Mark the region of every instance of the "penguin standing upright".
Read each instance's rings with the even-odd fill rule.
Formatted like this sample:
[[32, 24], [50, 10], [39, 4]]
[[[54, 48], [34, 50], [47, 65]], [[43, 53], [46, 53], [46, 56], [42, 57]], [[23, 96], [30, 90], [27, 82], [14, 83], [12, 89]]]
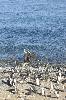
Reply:
[[39, 80], [39, 78], [36, 78], [36, 85], [40, 86], [38, 85], [40, 85]]
[[53, 90], [53, 85], [51, 81], [51, 90]]
[[30, 62], [31, 53], [28, 51], [27, 52], [24, 48], [24, 62]]
[[41, 88], [42, 92], [42, 96], [46, 95], [45, 94], [45, 91], [43, 87]]
[[17, 92], [17, 88], [16, 79], [13, 79], [13, 85], [15, 90], [15, 94]]

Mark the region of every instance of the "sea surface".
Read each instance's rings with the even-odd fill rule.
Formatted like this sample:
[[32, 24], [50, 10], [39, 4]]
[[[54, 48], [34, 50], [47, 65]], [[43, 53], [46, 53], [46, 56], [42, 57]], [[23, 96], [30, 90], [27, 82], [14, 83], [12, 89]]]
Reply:
[[12, 57], [13, 59], [13, 57], [17, 59], [22, 59], [24, 53], [23, 52], [24, 48], [34, 52], [39, 56], [42, 58], [44, 57], [51, 61], [59, 63], [66, 62], [66, 0], [0, 0], [0, 59], [6, 59]]

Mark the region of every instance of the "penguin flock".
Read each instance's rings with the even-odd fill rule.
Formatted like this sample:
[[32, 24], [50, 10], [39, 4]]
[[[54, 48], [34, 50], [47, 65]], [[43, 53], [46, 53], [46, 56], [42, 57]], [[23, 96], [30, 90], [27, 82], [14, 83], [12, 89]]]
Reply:
[[[56, 69], [56, 72], [53, 72], [54, 70], [51, 65], [51, 67], [49, 67], [49, 64], [47, 64], [45, 65], [45, 68], [42, 69], [41, 63], [40, 65], [38, 65], [38, 68], [35, 68], [32, 70], [32, 66], [29, 66], [30, 63], [30, 60], [31, 60], [31, 52], [30, 51], [27, 51], [24, 49], [24, 63], [23, 63], [23, 67], [25, 67], [25, 66], [29, 66], [28, 68], [25, 69], [28, 70], [28, 72], [25, 71], [25, 73], [28, 73], [28, 74], [23, 74], [23, 72], [19, 71], [19, 69], [17, 70], [17, 72], [19, 74], [19, 77], [22, 77], [23, 76], [23, 79], [25, 81], [28, 80], [28, 83], [31, 82], [31, 80], [34, 80], [36, 86], [39, 87], [41, 91], [41, 94], [42, 96], [46, 96], [47, 97], [46, 87], [45, 86], [41, 86], [41, 81], [46, 80], [44, 78], [46, 75], [50, 75], [48, 76], [49, 81], [45, 82], [50, 84], [49, 90], [51, 94], [54, 93], [58, 99], [60, 97], [59, 88], [61, 83], [63, 88], [62, 88], [64, 92], [65, 87], [64, 84], [62, 84], [62, 81], [64, 79], [64, 77], [62, 77], [62, 73], [61, 70], [59, 70], [57, 71], [57, 69]], [[6, 82], [8, 86], [10, 86], [10, 87], [14, 87], [14, 92], [17, 93], [17, 80], [14, 75], [15, 75], [15, 69], [11, 69], [11, 74], [9, 76], [7, 80], [7, 82]], [[55, 80], [56, 80], [56, 83], [58, 85], [58, 90], [57, 89], [55, 89], [55, 83], [53, 82], [53, 76], [52, 76], [52, 72], [55, 74]], [[56, 75], [56, 72], [58, 73], [58, 75]], [[15, 65], [16, 65], [16, 61], [15, 61]], [[33, 78], [30, 78], [33, 77]], [[28, 69], [28, 68], [30, 68]], [[66, 70], [64, 69], [64, 70]], [[35, 75], [33, 76], [33, 75]], [[24, 77], [26, 77], [24, 78]], [[43, 83], [44, 84], [44, 82]], [[26, 65], [27, 64], [27, 65]], [[17, 66], [18, 67], [18, 66]], [[16, 68], [16, 67], [15, 67]], [[38, 69], [38, 70], [37, 70]], [[47, 72], [46, 72], [47, 71]], [[49, 74], [48, 74], [49, 73]], [[44, 76], [44, 77], [43, 77]], [[42, 78], [43, 77], [43, 78]], [[5, 83], [5, 82], [4, 83]], [[46, 84], [47, 85], [47, 84]], [[38, 90], [37, 90], [38, 91]], [[31, 91], [32, 92], [32, 91]]]

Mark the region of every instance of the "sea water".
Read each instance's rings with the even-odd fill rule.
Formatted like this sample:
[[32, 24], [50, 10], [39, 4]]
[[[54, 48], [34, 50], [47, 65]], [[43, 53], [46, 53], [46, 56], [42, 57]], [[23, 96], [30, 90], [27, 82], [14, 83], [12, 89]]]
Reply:
[[66, 0], [0, 0], [0, 59], [6, 59], [10, 57], [16, 57], [14, 58], [18, 59], [23, 57], [23, 50], [25, 49], [29, 49], [31, 51], [36, 52], [36, 54], [43, 58], [44, 57], [48, 59], [49, 61], [60, 62], [66, 62]]

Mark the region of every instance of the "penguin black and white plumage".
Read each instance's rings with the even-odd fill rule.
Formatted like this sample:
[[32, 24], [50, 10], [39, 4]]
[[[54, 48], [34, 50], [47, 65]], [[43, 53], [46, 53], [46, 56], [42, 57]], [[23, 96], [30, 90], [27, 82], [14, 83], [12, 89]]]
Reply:
[[54, 87], [53, 89], [53, 84], [51, 80], [51, 86], [50, 91], [53, 91]]
[[14, 77], [13, 81], [13, 85], [15, 90], [15, 94], [17, 92], [17, 88], [16, 79]]
[[55, 91], [55, 94], [58, 99], [59, 97], [59, 92], [57, 91]]
[[40, 86], [38, 85], [40, 85], [39, 78], [36, 78], [36, 85]]
[[10, 85], [13, 86], [13, 80], [14, 79], [10, 78]]
[[42, 95], [43, 97], [45, 95], [45, 91], [43, 86], [41, 89]]
[[24, 62], [30, 62], [30, 55], [31, 55], [30, 51], [26, 51], [24, 48]]

